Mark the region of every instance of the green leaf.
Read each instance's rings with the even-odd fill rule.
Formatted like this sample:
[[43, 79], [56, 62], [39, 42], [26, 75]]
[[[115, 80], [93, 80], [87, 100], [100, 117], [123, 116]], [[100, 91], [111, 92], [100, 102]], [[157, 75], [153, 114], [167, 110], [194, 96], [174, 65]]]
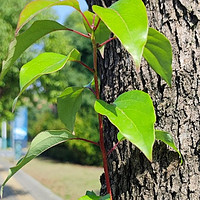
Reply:
[[182, 156], [181, 154], [175, 145], [174, 142], [173, 138], [171, 134], [167, 132], [158, 130], [155, 130], [155, 136], [157, 140], [160, 140], [174, 149], [179, 155], [181, 159], [181, 165], [183, 162]]
[[118, 141], [122, 141], [126, 139], [120, 132], [118, 132], [117, 137]]
[[59, 30], [66, 30], [66, 27], [54, 21], [48, 20], [41, 20], [33, 23], [30, 28], [26, 30], [26, 31], [19, 35], [12, 41], [10, 45], [9, 52], [7, 60], [3, 62], [2, 70], [0, 79], [1, 78], [2, 79], [7, 72], [11, 66], [19, 57], [24, 51], [39, 39], [49, 33]]
[[145, 6], [141, 0], [120, 0], [110, 6], [109, 8], [105, 8], [97, 6], [96, 5], [92, 7], [94, 12], [96, 13], [107, 26], [118, 38], [124, 46], [132, 56], [135, 62], [137, 68], [138, 67], [139, 67], [141, 60], [142, 55], [144, 46], [147, 40], [148, 28], [148, 20]]
[[144, 57], [150, 65], [155, 71], [157, 73], [166, 81], [169, 86], [171, 86], [172, 70], [172, 50], [171, 45], [169, 41], [164, 35], [152, 28], [149, 28], [148, 36], [146, 45], [145, 46], [143, 54]]
[[59, 130], [57, 131], [52, 130], [48, 131], [45, 131], [38, 134], [33, 140], [26, 155], [21, 159], [19, 161], [15, 167], [10, 168], [9, 173], [9, 174], [6, 179], [3, 183], [1, 187], [1, 198], [3, 195], [3, 189], [8, 180], [18, 171], [25, 165], [37, 156], [48, 149], [60, 143], [64, 142], [68, 140], [75, 139], [76, 137], [66, 130]]
[[76, 114], [80, 107], [82, 102], [82, 93], [84, 89], [85, 88], [77, 87], [68, 87], [68, 88], [64, 90], [64, 92], [59, 96], [57, 100], [58, 104], [58, 113], [59, 117], [64, 124], [65, 124], [66, 128], [72, 132], [74, 128]]
[[93, 191], [91, 192], [92, 191], [87, 191], [85, 196], [84, 196], [78, 199], [81, 200], [110, 200], [110, 195], [108, 194], [102, 197], [101, 196], [97, 196]]
[[[100, 44], [109, 39], [109, 37], [111, 32], [110, 31], [107, 27], [103, 22], [104, 21], [100, 21], [100, 22], [97, 29], [95, 31], [95, 38], [96, 42]], [[94, 13], [93, 13], [89, 11], [85, 11], [84, 14], [91, 25], [92, 24], [93, 24]], [[92, 29], [90, 28], [88, 24], [85, 20], [86, 19], [83, 19], [84, 25], [86, 29], [86, 30], [88, 33], [92, 33]], [[94, 25], [96, 26], [99, 20], [99, 17], [97, 16], [95, 16], [95, 21]]]
[[95, 102], [95, 110], [99, 113], [108, 117], [108, 118], [118, 129], [123, 136], [138, 147], [145, 155], [149, 160], [152, 160], [152, 150], [155, 139], [155, 134], [154, 125], [156, 118], [152, 101], [150, 97], [147, 93], [141, 91], [135, 90], [124, 93], [117, 98], [112, 104], [108, 104], [100, 99]]
[[80, 11], [80, 9], [79, 4], [77, 0], [61, 0], [63, 1], [57, 0], [34, 0], [25, 6], [25, 7], [22, 11], [20, 15], [16, 31], [16, 35], [22, 27], [35, 16], [41, 12], [42, 11], [50, 7], [58, 5], [63, 5], [70, 6], [79, 11]]
[[14, 109], [18, 98], [29, 85], [30, 85], [37, 79], [41, 76], [45, 74], [49, 74], [57, 71], [63, 68], [67, 61], [80, 61], [80, 53], [75, 49], [74, 49], [67, 55], [69, 56], [60, 55], [62, 54], [52, 53], [45, 53], [41, 54], [37, 57], [24, 65], [22, 67], [20, 71], [20, 92], [19, 94], [14, 101], [13, 108]]

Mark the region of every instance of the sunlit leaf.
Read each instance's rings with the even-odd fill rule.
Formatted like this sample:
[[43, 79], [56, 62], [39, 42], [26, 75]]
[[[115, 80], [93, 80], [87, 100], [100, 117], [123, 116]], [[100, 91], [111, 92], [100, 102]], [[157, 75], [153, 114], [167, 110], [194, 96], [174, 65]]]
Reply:
[[149, 160], [152, 160], [152, 150], [155, 139], [155, 134], [154, 125], [156, 118], [152, 101], [150, 97], [147, 93], [140, 91], [135, 90], [124, 93], [117, 98], [112, 104], [108, 104], [100, 99], [95, 102], [95, 110], [99, 113], [108, 117], [108, 118], [118, 129], [123, 136], [138, 147], [145, 155]]
[[67, 55], [69, 56], [60, 55], [62, 54], [52, 53], [45, 53], [41, 54], [37, 57], [24, 65], [22, 67], [20, 71], [20, 92], [19, 94], [14, 101], [13, 109], [14, 107], [15, 109], [15, 105], [19, 96], [23, 93], [23, 91], [37, 79], [41, 76], [45, 74], [49, 74], [57, 71], [63, 68], [67, 61], [80, 61], [80, 53], [75, 49], [74, 49]]
[[87, 191], [85, 196], [82, 197], [77, 200], [110, 200], [110, 195], [108, 194], [104, 196], [98, 196], [92, 191]]
[[[109, 39], [110, 33], [111, 33], [110, 31], [107, 27], [103, 22], [104, 21], [100, 21], [100, 22], [97, 29], [95, 31], [95, 38], [96, 42], [100, 44]], [[85, 11], [84, 14], [91, 25], [92, 24], [93, 24], [94, 13], [93, 13], [89, 11]], [[84, 18], [83, 21], [87, 32], [90, 33], [92, 33], [92, 31], [88, 24], [85, 20]], [[95, 16], [94, 26], [96, 26], [98, 24], [99, 18], [98, 16]]]
[[58, 113], [59, 117], [61, 120], [65, 125], [68, 130], [73, 131], [74, 127], [75, 120], [76, 114], [79, 109], [81, 105], [82, 99], [82, 93], [84, 89], [85, 88], [79, 87], [67, 87], [69, 88], [65, 89], [63, 93], [59, 96], [57, 100], [58, 104]]
[[156, 130], [155, 132], [155, 136], [157, 140], [160, 140], [174, 149], [179, 155], [181, 159], [181, 165], [183, 162], [182, 156], [175, 144], [172, 136], [170, 133], [164, 131]]
[[25, 7], [22, 11], [20, 15], [16, 31], [16, 35], [22, 27], [35, 16], [41, 12], [42, 11], [50, 7], [58, 5], [63, 5], [70, 6], [74, 8], [79, 11], [80, 11], [79, 2], [76, 0], [34, 0], [25, 6]]
[[169, 41], [164, 35], [152, 28], [149, 28], [147, 43], [146, 43], [143, 54], [144, 57], [150, 65], [155, 71], [157, 73], [167, 82], [167, 84], [171, 86], [172, 70], [172, 50], [171, 45]]
[[26, 155], [21, 159], [20, 160], [15, 167], [10, 168], [9, 173], [9, 174], [6, 179], [3, 183], [1, 187], [1, 196], [3, 196], [3, 189], [8, 180], [18, 171], [25, 165], [31, 161], [33, 159], [38, 156], [43, 152], [52, 147], [68, 140], [75, 139], [76, 137], [66, 130], [60, 130], [56, 131], [50, 130], [49, 131], [45, 131], [38, 134], [33, 140]]
[[30, 28], [29, 28], [24, 32], [16, 37], [12, 42], [9, 49], [8, 56], [7, 60], [3, 62], [2, 71], [0, 75], [1, 76], [0, 78], [2, 79], [12, 65], [26, 49], [36, 42], [37, 40], [51, 32], [59, 30], [66, 30], [66, 27], [54, 21], [48, 20], [41, 20], [33, 23]]
[[147, 40], [148, 28], [148, 21], [147, 16], [146, 9], [142, 1], [140, 0], [120, 0], [111, 5], [109, 8], [105, 8], [94, 5], [93, 10], [101, 19], [107, 26], [117, 37], [132, 56], [137, 67], [139, 67], [141, 60], [142, 55], [144, 46]]

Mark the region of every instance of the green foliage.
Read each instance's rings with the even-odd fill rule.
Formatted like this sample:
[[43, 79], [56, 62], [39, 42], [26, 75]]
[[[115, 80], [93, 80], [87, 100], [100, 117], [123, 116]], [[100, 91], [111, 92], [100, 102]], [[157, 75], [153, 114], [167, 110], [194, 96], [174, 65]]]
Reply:
[[93, 191], [91, 192], [92, 191], [87, 191], [85, 196], [84, 196], [78, 199], [81, 200], [110, 200], [110, 195], [109, 194], [105, 196], [101, 197], [103, 196], [97, 196]]
[[61, 120], [65, 125], [67, 129], [68, 130], [73, 131], [74, 127], [76, 114], [78, 111], [81, 105], [82, 101], [82, 93], [84, 89], [85, 88], [75, 87], [68, 87], [68, 88], [64, 90], [64, 91], [58, 98], [58, 113], [59, 117]]
[[140, 64], [144, 46], [147, 40], [148, 28], [148, 22], [146, 10], [144, 5], [141, 0], [131, 0], [127, 1], [119, 1], [111, 5], [110, 8], [104, 8], [97, 6], [92, 6], [93, 10], [117, 37], [128, 51], [133, 57], [134, 60], [137, 68], [138, 66], [139, 68]]
[[[63, 55], [58, 51], [62, 51], [66, 55], [66, 50], [58, 48], [59, 44], [64, 48], [66, 43], [71, 47], [69, 40], [62, 40], [54, 34], [48, 37], [51, 39], [45, 49], [51, 48], [59, 52], [51, 53], [43, 53], [23, 66], [20, 72], [20, 92], [18, 96], [37, 79], [41, 77], [36, 83], [44, 87], [39, 87], [44, 94], [46, 88], [43, 83], [51, 82], [60, 90], [54, 91], [54, 95], [50, 95], [50, 98], [62, 90], [60, 86], [74, 83], [79, 87], [68, 87], [58, 98], [58, 113], [61, 120], [66, 126], [69, 131], [45, 131], [37, 135], [32, 142], [27, 154], [20, 160], [16, 166], [10, 169], [10, 173], [3, 184], [2, 191], [5, 184], [18, 170], [35, 157], [51, 147], [67, 140], [82, 140], [96, 145], [102, 152], [107, 189], [112, 200], [112, 194], [109, 179], [109, 175], [107, 165], [107, 155], [104, 144], [103, 136], [103, 120], [102, 115], [107, 116], [110, 121], [119, 129], [118, 139], [122, 140], [126, 138], [138, 147], [151, 162], [152, 158], [152, 151], [154, 142], [156, 137], [172, 147], [180, 154], [176, 148], [169, 134], [161, 131], [155, 131], [154, 126], [156, 119], [153, 104], [149, 95], [141, 91], [131, 91], [121, 94], [112, 104], [108, 104], [100, 99], [98, 79], [97, 50], [112, 39], [118, 38], [127, 50], [132, 56], [137, 67], [139, 67], [142, 55], [144, 50], [144, 56], [154, 70], [170, 85], [171, 83], [172, 69], [171, 71], [172, 53], [170, 43], [163, 35], [153, 29], [149, 29], [147, 15], [144, 5], [141, 0], [120, 0], [115, 3], [109, 8], [104, 8], [97, 6], [93, 6], [93, 10], [96, 14], [89, 12], [82, 13], [77, 0], [35, 0], [28, 4], [22, 11], [18, 23], [16, 34], [26, 23], [43, 10], [55, 5], [65, 5], [73, 7], [78, 11], [81, 18], [68, 19], [66, 31], [70, 31], [84, 37], [91, 42], [90, 46], [93, 50], [93, 69], [91, 62], [87, 57], [91, 52], [87, 51], [81, 60], [78, 50], [72, 50], [67, 57]], [[2, 76], [7, 72], [8, 66], [22, 54], [25, 49], [38, 39], [53, 31], [66, 29], [65, 27], [53, 21], [41, 21], [35, 23], [25, 32], [19, 35], [11, 45], [9, 57], [3, 67]], [[81, 106], [83, 87], [86, 83], [88, 88], [96, 98], [95, 109], [98, 113], [99, 125], [99, 138], [97, 138], [96, 129], [89, 123], [85, 121], [88, 119], [81, 120], [81, 115], [90, 119], [93, 114], [87, 115], [92, 111], [86, 107], [90, 104], [85, 98], [85, 103]], [[69, 74], [67, 83], [61, 83], [65, 76], [53, 75], [42, 79], [42, 75], [53, 73], [63, 68], [67, 61], [75, 61], [77, 65], [71, 65], [76, 71], [70, 73], [68, 68], [63, 69], [62, 74]], [[89, 45], [73, 35], [68, 35], [81, 50], [87, 50]], [[83, 75], [79, 63], [89, 70], [94, 79], [95, 87], [87, 83], [92, 79], [89, 74]], [[101, 197], [97, 196], [92, 192], [87, 192], [83, 199], [109, 199], [109, 196]], [[77, 28], [72, 24], [78, 19], [79, 23], [83, 22], [86, 30], [82, 32], [83, 24], [77, 30], [71, 29], [71, 25]], [[43, 28], [48, 22], [49, 26], [46, 30], [35, 32], [36, 27]], [[76, 121], [80, 126], [74, 126], [76, 115], [78, 116]], [[84, 155], [82, 148], [80, 157], [86, 159]], [[112, 38], [108, 38], [111, 31], [115, 36]], [[81, 112], [77, 114], [79, 107], [83, 108]], [[98, 144], [95, 139], [100, 140]], [[82, 136], [89, 136], [86, 139]], [[74, 142], [69, 147], [73, 147]], [[84, 80], [78, 79], [84, 77]], [[62, 36], [66, 36], [64, 32]], [[81, 148], [86, 146], [78, 146]], [[30, 34], [33, 29], [33, 34]], [[24, 36], [27, 39], [23, 40]]]
[[[19, 83], [18, 79], [19, 69], [22, 65], [34, 58], [35, 52], [34, 48], [29, 49], [24, 52], [21, 56], [12, 66], [9, 70], [6, 77], [0, 81], [0, 120], [10, 120], [13, 118], [12, 107], [12, 103], [14, 98], [19, 91], [19, 86], [18, 88]], [[18, 19], [20, 12], [25, 5], [30, 0], [22, 0], [18, 1], [12, 0], [1, 1], [0, 11], [1, 15], [0, 16], [0, 46], [1, 44], [0, 53], [0, 70], [2, 67], [2, 61], [5, 60], [7, 55], [9, 44], [13, 38]], [[55, 14], [54, 17], [49, 9], [46, 13], [45, 11], [36, 17], [35, 20], [50, 19], [56, 19]], [[31, 102], [33, 93], [29, 91], [25, 95], [30, 100], [25, 102]], [[20, 98], [18, 104], [19, 105], [25, 103], [24, 98]], [[0, 75], [2, 77], [2, 71]]]
[[145, 46], [143, 54], [144, 57], [151, 66], [155, 71], [157, 73], [167, 82], [167, 84], [171, 86], [172, 70], [172, 49], [169, 40], [163, 35], [159, 32], [152, 28], [149, 28], [148, 36], [146, 45]]
[[172, 135], [169, 133], [164, 131], [156, 130], [155, 132], [155, 136], [157, 140], [160, 140], [174, 149], [179, 155], [181, 159], [181, 163], [182, 165], [183, 161], [181, 154], [175, 145]]
[[[32, 26], [20, 35], [15, 38], [11, 43], [9, 48], [9, 52], [7, 60], [3, 62], [1, 77], [2, 79], [7, 72], [11, 66], [19, 57], [24, 51], [39, 39], [45, 35], [51, 32], [58, 30], [64, 30], [67, 28], [63, 26], [56, 22], [48, 20], [41, 20], [33, 23]], [[42, 30], [40, 31], [37, 30]]]
[[80, 53], [75, 49], [74, 49], [66, 56], [60, 54], [52, 53], [44, 53], [39, 55], [39, 56], [27, 63], [23, 66], [22, 67], [20, 71], [20, 92], [16, 98], [15, 97], [13, 108], [15, 108], [16, 103], [19, 97], [28, 86], [29, 86], [37, 79], [41, 76], [45, 74], [49, 74], [57, 71], [63, 68], [67, 61], [72, 61], [81, 59], [80, 58]]
[[65, 0], [61, 1], [57, 0], [37, 0], [33, 1], [27, 5], [26, 6], [22, 11], [19, 18], [17, 27], [16, 32], [17, 34], [21, 28], [36, 15], [37, 15], [43, 10], [53, 6], [60, 5], [65, 5], [70, 6], [80, 11], [80, 9], [79, 4], [77, 0]]
[[156, 120], [153, 104], [151, 99], [148, 94], [141, 91], [134, 90], [124, 93], [117, 98], [112, 104], [108, 104], [100, 100], [96, 101], [95, 106], [95, 110], [99, 113], [108, 117], [108, 118], [119, 130], [122, 135], [138, 147], [145, 155], [149, 160], [152, 160], [152, 150], [155, 138], [154, 133], [155, 132], [154, 128], [154, 124]]
[[26, 155], [21, 159], [20, 159], [15, 167], [10, 168], [8, 177], [6, 179], [3, 183], [1, 187], [1, 197], [3, 193], [3, 189], [7, 181], [18, 171], [25, 165], [29, 162], [34, 158], [39, 155], [43, 152], [55, 145], [65, 141], [68, 140], [75, 138], [76, 137], [69, 132], [70, 131], [64, 130], [60, 131], [62, 130], [57, 131], [53, 130], [54, 131], [46, 131], [42, 132], [36, 136], [32, 142]]

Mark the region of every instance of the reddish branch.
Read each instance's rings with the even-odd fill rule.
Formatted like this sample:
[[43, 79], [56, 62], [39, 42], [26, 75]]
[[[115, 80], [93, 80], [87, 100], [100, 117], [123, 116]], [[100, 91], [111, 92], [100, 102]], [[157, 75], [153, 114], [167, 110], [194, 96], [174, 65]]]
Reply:
[[94, 70], [87, 65], [81, 61], [75, 61], [77, 60], [73, 61], [79, 63], [82, 65], [86, 68], [93, 73], [94, 73]]
[[90, 38], [90, 36], [82, 33], [78, 31], [68, 28], [66, 28], [66, 30], [76, 33], [84, 37], [89, 38]]
[[113, 37], [109, 39], [102, 43], [98, 45], [98, 48], [103, 46], [109, 42], [117, 38], [115, 37]]
[[[100, 147], [102, 154], [103, 161], [103, 165], [105, 176], [106, 183], [107, 189], [108, 194], [110, 194], [110, 199], [112, 200], [112, 193], [110, 184], [109, 175], [107, 159], [107, 153], [104, 144], [103, 124], [103, 118], [101, 114], [98, 114], [99, 125], [100, 143]], [[91, 37], [91, 39], [93, 47], [93, 55], [94, 73], [95, 86], [96, 94], [96, 98], [97, 100], [100, 99], [99, 86], [98, 82], [97, 69], [97, 45], [95, 39], [94, 30]]]
[[99, 146], [99, 143], [97, 143], [93, 141], [82, 138], [73, 138], [73, 140], [81, 140], [95, 145]]

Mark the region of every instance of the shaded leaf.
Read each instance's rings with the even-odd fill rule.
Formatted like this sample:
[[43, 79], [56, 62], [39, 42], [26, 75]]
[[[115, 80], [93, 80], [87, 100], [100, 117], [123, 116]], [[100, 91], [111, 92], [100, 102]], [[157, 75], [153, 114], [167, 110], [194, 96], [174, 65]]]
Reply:
[[116, 99], [112, 104], [108, 104], [100, 99], [95, 102], [95, 110], [99, 113], [108, 117], [108, 118], [118, 129], [123, 136], [138, 147], [145, 155], [149, 160], [152, 160], [152, 150], [155, 139], [155, 134], [154, 125], [156, 118], [152, 101], [150, 97], [147, 93], [137, 90], [125, 92]]
[[61, 0], [63, 1], [57, 0], [34, 0], [25, 6], [20, 15], [16, 31], [16, 35], [22, 27], [35, 16], [41, 12], [42, 11], [50, 7], [58, 5], [63, 5], [70, 6], [74, 8], [79, 11], [80, 11], [80, 9], [79, 4], [77, 0]]
[[120, 0], [111, 5], [109, 8], [105, 8], [94, 5], [93, 10], [101, 19], [107, 26], [117, 37], [132, 56], [135, 62], [137, 68], [138, 67], [139, 67], [141, 60], [142, 55], [144, 46], [147, 40], [148, 28], [148, 20], [145, 6], [141, 0]]
[[157, 140], [160, 140], [174, 149], [179, 155], [181, 159], [181, 163], [182, 165], [183, 161], [181, 154], [177, 148], [174, 142], [172, 135], [169, 133], [164, 131], [156, 130], [155, 132], [155, 136]]
[[152, 28], [149, 28], [148, 36], [146, 45], [145, 46], [143, 54], [144, 57], [150, 65], [155, 71], [157, 73], [167, 82], [167, 84], [171, 86], [172, 70], [172, 50], [171, 45], [169, 41], [164, 35]]
[[14, 109], [18, 98], [28, 86], [32, 84], [36, 79], [45, 74], [49, 74], [57, 71], [63, 68], [67, 61], [80, 61], [80, 53], [75, 49], [74, 49], [67, 55], [69, 56], [60, 55], [62, 54], [52, 53], [45, 53], [41, 54], [37, 57], [24, 65], [22, 67], [20, 71], [20, 92], [19, 94], [14, 101], [13, 109]]
[[[107, 27], [103, 22], [104, 21], [100, 21], [98, 28], [95, 31], [95, 37], [96, 43], [99, 43], [100, 44], [109, 39], [110, 33], [111, 33], [109, 29]], [[85, 11], [84, 14], [88, 20], [91, 25], [93, 22], [94, 13], [93, 13], [89, 11]], [[92, 31], [88, 24], [85, 20], [84, 18], [83, 22], [87, 32], [90, 33], [92, 33]], [[95, 17], [95, 21], [94, 25], [96, 26], [99, 20], [99, 17], [97, 16]]]
[[43, 152], [52, 147], [63, 142], [76, 138], [75, 136], [71, 134], [72, 133], [66, 130], [57, 130], [59, 131], [53, 130], [48, 130], [50, 131], [45, 131], [38, 134], [33, 140], [26, 155], [21, 159], [20, 159], [15, 167], [10, 168], [9, 173], [9, 174], [6, 179], [3, 183], [1, 187], [1, 198], [3, 195], [3, 189], [8, 180], [18, 171], [25, 165], [33, 159], [38, 156]]
[[7, 72], [11, 66], [19, 57], [24, 51], [39, 39], [49, 33], [59, 30], [66, 30], [66, 27], [54, 21], [48, 20], [41, 20], [33, 23], [30, 28], [26, 30], [26, 31], [19, 35], [11, 42], [8, 54], [8, 56], [7, 60], [3, 62], [2, 70], [0, 79], [1, 78], [2, 79]]
[[117, 137], [118, 141], [122, 141], [126, 139], [120, 132], [118, 132]]
[[97, 196], [93, 191], [91, 192], [92, 191], [87, 191], [85, 196], [84, 196], [78, 199], [81, 200], [110, 200], [110, 195], [108, 194], [104, 196]]
[[65, 89], [63, 93], [59, 96], [57, 100], [58, 104], [58, 113], [59, 117], [64, 124], [65, 124], [66, 128], [72, 132], [74, 128], [76, 114], [80, 107], [82, 102], [82, 93], [84, 89], [85, 88], [79, 87], [67, 87], [69, 88]]

